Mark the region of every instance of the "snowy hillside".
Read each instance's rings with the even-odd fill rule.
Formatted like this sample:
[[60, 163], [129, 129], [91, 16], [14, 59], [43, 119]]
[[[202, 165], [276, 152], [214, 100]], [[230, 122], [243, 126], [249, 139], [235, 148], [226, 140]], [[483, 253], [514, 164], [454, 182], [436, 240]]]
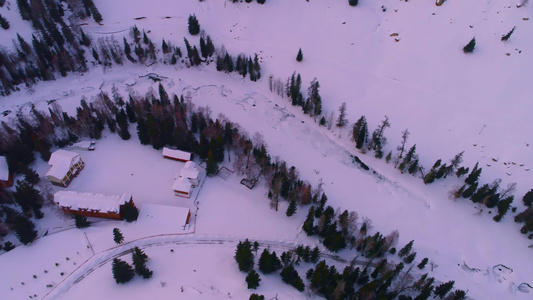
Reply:
[[[477, 161], [483, 169], [480, 181], [485, 184], [502, 177], [502, 187], [517, 182], [514, 206], [523, 211], [522, 196], [533, 187], [533, 139], [531, 135], [533, 103], [529, 98], [533, 88], [526, 78], [533, 65], [532, 5], [516, 7], [516, 0], [448, 0], [438, 7], [433, 1], [361, 0], [355, 8], [343, 1], [267, 0], [265, 4], [211, 0], [193, 1], [93, 0], [105, 19], [100, 25], [90, 20], [81, 28], [94, 39], [114, 35], [120, 42], [134, 24], [160, 47], [162, 38], [184, 49], [183, 37], [197, 46], [200, 39], [187, 33], [187, 17], [195, 13], [203, 30], [231, 53], [259, 54], [263, 77], [255, 83], [236, 75], [217, 72], [213, 64], [190, 68], [159, 63], [148, 66], [128, 62], [103, 69], [101, 65], [91, 66], [90, 71], [40, 83], [0, 99], [0, 111], [28, 111], [29, 103], [46, 112], [52, 99], [73, 116], [82, 96], [90, 100], [101, 91], [110, 92], [114, 85], [123, 94], [156, 90], [159, 84], [144, 76], [150, 73], [159, 74], [169, 94], [186, 95], [196, 107], [209, 106], [215, 119], [222, 114], [250, 134], [261, 132], [270, 154], [298, 168], [301, 178], [315, 186], [322, 181], [332, 207], [354, 211], [373, 220], [374, 229], [385, 234], [397, 229], [400, 233], [399, 248], [414, 239], [418, 261], [428, 256], [435, 267], [429, 274], [440, 283], [455, 279], [455, 288], [462, 289], [473, 299], [527, 299], [533, 291], [533, 273], [528, 263], [533, 255], [529, 241], [509, 212], [499, 224], [491, 219], [497, 213], [464, 199], [450, 200], [449, 192], [464, 181], [453, 176], [425, 186], [421, 179], [397, 171], [394, 166], [356, 149], [350, 138], [352, 124], [365, 114], [372, 132], [386, 115], [391, 119], [384, 153], [395, 152], [405, 128], [411, 132], [407, 145], [415, 144], [426, 172], [439, 157], [446, 163], [456, 154], [465, 150], [463, 166], [471, 168]], [[54, 220], [52, 207], [39, 227], [40, 234], [57, 226], [67, 230], [44, 237], [30, 245], [0, 255], [1, 264], [15, 270], [25, 257], [44, 252], [14, 275], [1, 271], [0, 293], [18, 300], [30, 296], [67, 299], [83, 297], [88, 291], [98, 290], [98, 297], [150, 297], [194, 299], [246, 298], [250, 294], [232, 256], [238, 239], [257, 239], [279, 251], [298, 244], [318, 245], [318, 241], [308, 237], [300, 230], [308, 208], [303, 205], [292, 218], [285, 217], [286, 201], [278, 213], [269, 209], [264, 180], [251, 192], [238, 183], [240, 177], [234, 174], [228, 181], [209, 176], [195, 201], [176, 200], [170, 188], [176, 165], [163, 161], [158, 151], [140, 145], [131, 124], [132, 140], [126, 142], [107, 132], [94, 153], [81, 153], [88, 166], [68, 189], [113, 194], [131, 192], [140, 204], [181, 205], [194, 210], [194, 226], [177, 234], [164, 228], [168, 225], [129, 224], [105, 220], [85, 230], [68, 229], [67, 221]], [[301, 74], [304, 94], [312, 79], [319, 79], [324, 115], [337, 117], [340, 104], [346, 101], [349, 124], [344, 130], [323, 127], [287, 100], [269, 91], [269, 76], [284, 82], [294, 71]], [[126, 234], [128, 243], [146, 247], [155, 275], [151, 282], [135, 279], [131, 286], [115, 286], [110, 271], [110, 257], [124, 254], [128, 247], [115, 246], [111, 239], [112, 227], [120, 227]], [[279, 292], [280, 299], [297, 299], [310, 297], [281, 282], [278, 275], [265, 276], [257, 292], [271, 298]], [[20, 32], [30, 38], [32, 29], [14, 13], [16, 6], [12, 0], [10, 13], [0, 12], [12, 21], [12, 27], [1, 35], [3, 46]], [[78, 267], [66, 262], [61, 275], [50, 271], [56, 261], [75, 256]], [[366, 172], [354, 164], [350, 155], [357, 155], [372, 169]], [[475, 36], [477, 44], [473, 53], [465, 54], [461, 49]], [[41, 159], [34, 166], [42, 178], [49, 168]], [[356, 256], [355, 250], [343, 250], [338, 255], [348, 260]], [[516, 30], [507, 42], [500, 39], [516, 25]], [[9, 122], [16, 114], [7, 112], [0, 120]], [[60, 243], [70, 244], [54, 254], [54, 246]], [[304, 54], [302, 63], [295, 60], [299, 47]], [[310, 266], [299, 267], [301, 277]], [[92, 254], [85, 246], [93, 242]], [[210, 260], [197, 260], [199, 253]]]

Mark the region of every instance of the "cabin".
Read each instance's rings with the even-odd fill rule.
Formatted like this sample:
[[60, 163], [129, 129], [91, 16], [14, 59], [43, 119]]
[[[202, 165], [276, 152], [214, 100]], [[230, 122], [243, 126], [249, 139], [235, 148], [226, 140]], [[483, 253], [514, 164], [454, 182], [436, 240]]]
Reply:
[[52, 166], [50, 170], [47, 172], [46, 176], [52, 184], [64, 187], [67, 187], [74, 177], [78, 175], [80, 171], [84, 168], [84, 163], [79, 154], [77, 153], [60, 149], [52, 153], [48, 164]]
[[199, 184], [199, 171], [196, 167], [196, 165], [193, 161], [189, 161], [187, 162], [186, 162], [182, 169], [180, 171], [179, 176], [187, 179], [191, 182], [192, 186], [193, 187], [197, 187]]
[[2, 156], [0, 156], [0, 188], [7, 188], [13, 186], [13, 174], [14, 173], [10, 172], [6, 157]]
[[189, 179], [180, 176], [180, 177], [177, 178], [172, 186], [172, 190], [173, 190], [176, 196], [187, 198], [190, 198], [192, 194], [192, 184]]
[[187, 162], [193, 159], [192, 154], [193, 153], [191, 153], [184, 151], [173, 149], [169, 149], [171, 148], [164, 147], [162, 151], [163, 157], [169, 159], [175, 160], [183, 162]]
[[95, 143], [97, 143], [93, 140], [90, 141], [86, 140], [87, 141], [82, 141], [72, 144], [71, 149], [75, 150], [94, 151], [95, 149]]
[[59, 191], [54, 194], [54, 201], [65, 213], [73, 215], [76, 214], [88, 217], [94, 217], [112, 219], [121, 220], [123, 217], [124, 204], [128, 203], [134, 205], [132, 195], [128, 194], [124, 194], [120, 196], [116, 195], [109, 195], [90, 193], [83, 193], [72, 191]]

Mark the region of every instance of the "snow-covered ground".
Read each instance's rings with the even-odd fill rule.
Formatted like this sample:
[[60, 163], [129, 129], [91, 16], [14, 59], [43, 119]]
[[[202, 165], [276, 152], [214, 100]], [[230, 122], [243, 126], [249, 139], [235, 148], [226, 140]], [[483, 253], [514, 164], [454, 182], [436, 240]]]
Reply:
[[[212, 37], [216, 45], [224, 44], [230, 53], [257, 53], [261, 57], [263, 78], [257, 83], [214, 71], [213, 65], [187, 69], [155, 64], [150, 67], [128, 64], [103, 70], [98, 67], [88, 72], [36, 85], [32, 94], [23, 91], [1, 99], [0, 110], [16, 110], [25, 103], [34, 103], [38, 109], [47, 110], [47, 100], [55, 100], [72, 115], [82, 96], [89, 98], [102, 90], [109, 92], [113, 84], [126, 96], [128, 84], [141, 93], [158, 86], [142, 75], [153, 72], [166, 77], [162, 82], [169, 93], [191, 95], [194, 105], [210, 107], [215, 118], [220, 112], [250, 133], [261, 132], [270, 152], [298, 168], [302, 178], [316, 185], [321, 179], [332, 206], [355, 211], [373, 220], [375, 229], [385, 234], [397, 228], [400, 232], [400, 246], [414, 239], [418, 261], [427, 256], [438, 266], [429, 274], [441, 282], [456, 280], [456, 288], [468, 290], [468, 296], [477, 299], [528, 299], [529, 295], [516, 290], [521, 283], [533, 284], [533, 272], [528, 264], [533, 254], [510, 213], [499, 224], [467, 200], [449, 200], [448, 193], [460, 180], [449, 178], [425, 187], [420, 179], [400, 174], [391, 165], [355, 151], [347, 130], [327, 130], [268, 90], [268, 76], [284, 79], [294, 71], [301, 72], [305, 89], [315, 76], [320, 82], [325, 111], [336, 111], [342, 102], [348, 103], [348, 117], [353, 124], [364, 113], [373, 131], [384, 115], [388, 115], [393, 126], [385, 132], [389, 140], [386, 150], [394, 150], [405, 127], [412, 131], [408, 145], [416, 144], [423, 165], [428, 169], [438, 157], [446, 161], [464, 149], [466, 167], [478, 161], [483, 168], [482, 183], [501, 177], [504, 183], [518, 182], [515, 204], [521, 209], [520, 197], [531, 187], [533, 162], [531, 132], [531, 86], [526, 79], [528, 70], [533, 66], [531, 26], [531, 6], [517, 8], [514, 1], [447, 1], [439, 8], [430, 1], [362, 1], [354, 9], [343, 2], [269, 0], [265, 5], [211, 1], [162, 1], [148, 7], [145, 1], [95, 1], [104, 18], [103, 25], [90, 24], [83, 29], [95, 38], [113, 33], [119, 38], [134, 24], [147, 31], [155, 43], [164, 38], [181, 47], [184, 35], [194, 44], [198, 39], [187, 34], [187, 16], [195, 12], [203, 29]], [[207, 178], [196, 199], [176, 198], [169, 187], [181, 163], [163, 159], [159, 151], [139, 144], [135, 136], [129, 142], [111, 134], [98, 141], [94, 152], [80, 152], [87, 166], [67, 189], [108, 194], [132, 193], [137, 204], [149, 203], [189, 207], [193, 213], [191, 229], [159, 240], [158, 234], [168, 234], [170, 230], [149, 224], [125, 224], [113, 221], [101, 221], [86, 230], [70, 229], [43, 237], [31, 245], [0, 255], [1, 264], [5, 270], [19, 270], [14, 273], [0, 272], [0, 293], [14, 299], [33, 297], [79, 298], [94, 290], [102, 297], [125, 295], [136, 297], [223, 299], [228, 297], [245, 298], [249, 294], [232, 258], [236, 240], [246, 238], [286, 243], [317, 244], [299, 231], [307, 209], [301, 208], [295, 217], [285, 218], [285, 202], [278, 213], [269, 209], [262, 185], [250, 191], [242, 186], [235, 174], [226, 181], [218, 177]], [[122, 287], [112, 281], [109, 258], [124, 252], [113, 245], [111, 230], [120, 227], [129, 246], [154, 238], [157, 243], [146, 248], [155, 277], [147, 281], [139, 279]], [[264, 276], [259, 293], [284, 298], [305, 298], [275, 276]], [[358, 154], [377, 174], [363, 171], [353, 164], [349, 154]], [[48, 213], [39, 232], [61, 230]], [[475, 53], [466, 56], [460, 49], [475, 35], [477, 42]], [[208, 246], [194, 242], [206, 235], [224, 242]], [[503, 44], [499, 38], [514, 26], [518, 28], [509, 41]], [[49, 168], [43, 161], [35, 165], [42, 176]], [[301, 46], [305, 60], [299, 64], [294, 59]], [[341, 255], [352, 258], [354, 251], [344, 250]], [[172, 244], [181, 239], [192, 241], [185, 245]], [[510, 267], [512, 272], [496, 266], [500, 264]]]

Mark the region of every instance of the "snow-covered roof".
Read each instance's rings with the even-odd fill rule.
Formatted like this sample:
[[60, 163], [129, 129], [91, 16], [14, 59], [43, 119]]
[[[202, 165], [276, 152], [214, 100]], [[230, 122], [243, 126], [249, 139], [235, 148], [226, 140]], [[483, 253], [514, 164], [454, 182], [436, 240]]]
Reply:
[[183, 177], [193, 179], [197, 179], [198, 177], [199, 171], [195, 166], [197, 165], [192, 161], [187, 161], [184, 166], [180, 171], [180, 176]]
[[51, 176], [60, 179], [64, 178], [70, 169], [73, 164], [77, 163], [80, 159], [80, 157], [78, 153], [73, 152], [60, 149], [52, 153], [48, 164], [53, 166], [47, 173], [46, 176]]
[[3, 181], [8, 181], [9, 179], [9, 170], [6, 158], [4, 156], [0, 156], [0, 180]]
[[165, 147], [164, 146], [162, 153], [164, 157], [167, 157], [185, 161], [190, 161], [191, 157], [191, 153], [179, 150], [172, 149]]
[[103, 212], [113, 212], [118, 213], [120, 210], [120, 206], [129, 201], [133, 197], [129, 194], [124, 194], [120, 196], [116, 195], [109, 195], [90, 193], [83, 193], [72, 191], [59, 191], [54, 194], [54, 200], [60, 207], [67, 207], [73, 210], [85, 209]]
[[190, 193], [191, 189], [192, 189], [192, 185], [189, 179], [182, 177], [177, 178], [171, 188], [175, 191], [179, 191], [183, 192]]
[[140, 211], [138, 219], [138, 223], [141, 224], [145, 222], [151, 226], [158, 225], [162, 225], [162, 228], [165, 228], [177, 226], [182, 226], [186, 225], [188, 215], [190, 211], [189, 208], [164, 205], [148, 204], [143, 204]]

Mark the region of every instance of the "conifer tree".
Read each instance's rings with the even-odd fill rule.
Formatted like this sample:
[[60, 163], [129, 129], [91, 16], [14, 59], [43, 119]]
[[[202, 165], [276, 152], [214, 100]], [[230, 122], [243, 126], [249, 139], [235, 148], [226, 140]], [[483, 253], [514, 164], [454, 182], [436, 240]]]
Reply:
[[472, 185], [477, 182], [482, 171], [482, 168], [478, 168], [478, 164], [480, 164], [477, 162], [471, 172], [467, 177], [465, 180], [465, 183]]
[[123, 219], [127, 222], [132, 222], [137, 220], [139, 214], [139, 210], [135, 207], [135, 205], [130, 202], [126, 202], [124, 205], [123, 210]]
[[209, 149], [207, 157], [206, 170], [206, 174], [209, 176], [216, 175], [218, 172], [218, 163], [214, 153], [211, 149], [210, 151]]
[[249, 300], [265, 300], [265, 299], [264, 295], [261, 295], [254, 293], [250, 295]]
[[523, 196], [522, 201], [525, 206], [530, 207], [532, 206], [533, 202], [533, 189], [531, 189]]
[[418, 269], [424, 269], [427, 263], [428, 263], [428, 259], [426, 256], [417, 266]]
[[261, 280], [260, 276], [256, 271], [252, 269], [248, 274], [246, 277], [246, 280], [248, 289], [255, 289], [258, 287]]
[[287, 209], [286, 214], [289, 218], [291, 216], [296, 212], [297, 208], [295, 200], [293, 200], [295, 199], [291, 200]]
[[131, 280], [134, 276], [135, 274], [134, 270], [131, 265], [130, 265], [124, 261], [117, 258], [113, 258], [112, 268], [113, 276], [117, 284], [122, 284], [126, 283]]
[[113, 238], [115, 243], [118, 244], [122, 244], [124, 240], [124, 238], [119, 228], [114, 228], [113, 231]]
[[395, 167], [397, 167], [403, 157], [403, 154], [405, 150], [405, 146], [407, 141], [410, 134], [410, 133], [407, 129], [402, 132], [402, 139], [400, 145], [395, 149], [398, 151], [398, 155], [397, 160]]
[[505, 41], [504, 42], [508, 40], [511, 36], [516, 28], [516, 26], [514, 26], [507, 34], [503, 35], [502, 34], [501, 41]]
[[349, 5], [352, 6], [356, 6], [358, 5], [358, 1], [360, 0], [348, 0]]
[[315, 233], [314, 225], [315, 211], [315, 207], [313, 206], [311, 206], [308, 213], [306, 220], [304, 222], [302, 227], [304, 231], [309, 236], [314, 235]]
[[144, 279], [149, 279], [153, 275], [153, 271], [149, 270], [146, 266], [146, 262], [148, 261], [148, 257], [140, 248], [136, 247], [135, 247], [132, 252], [132, 258], [134, 269], [136, 274], [140, 276]]
[[434, 291], [434, 295], [440, 297], [438, 298], [442, 299], [450, 292], [453, 287], [455, 282], [453, 281], [449, 281], [445, 283], [443, 283], [435, 287]]
[[209, 35], [207, 35], [206, 42], [206, 48], [208, 57], [210, 57], [214, 54], [215, 50], [215, 47]]
[[18, 215], [14, 218], [13, 225], [15, 234], [19, 240], [24, 246], [34, 241], [37, 236], [37, 232], [35, 229], [35, 224], [31, 220], [26, 217], [22, 215]]
[[367, 125], [365, 116], [361, 116], [353, 126], [352, 135], [352, 139], [355, 143], [355, 148], [360, 149], [365, 145], [368, 134], [368, 125]]
[[463, 47], [463, 52], [466, 53], [471, 53], [473, 52], [476, 45], [476, 42], [475, 37], [471, 39], [471, 40], [467, 45]]
[[80, 229], [83, 228], [89, 227], [90, 226], [90, 222], [88, 221], [86, 217], [79, 214], [74, 214], [75, 226]]
[[346, 102], [343, 102], [339, 108], [339, 113], [338, 117], [336, 121], [336, 125], [337, 127], [342, 129], [343, 128], [347, 125], [346, 112]]
[[200, 25], [195, 15], [193, 14], [194, 15], [189, 15], [188, 20], [188, 30], [191, 35], [195, 35], [199, 33], [200, 33]]
[[402, 258], [410, 253], [414, 242], [414, 240], [412, 240], [407, 244], [404, 247], [398, 251], [398, 256]]
[[252, 251], [252, 246], [251, 242], [247, 239], [243, 242], [239, 242], [236, 249], [234, 257], [238, 265], [240, 271], [246, 272], [250, 272], [253, 268], [254, 262], [254, 255]]
[[302, 291], [303, 291], [305, 287], [303, 282], [301, 278], [296, 270], [292, 264], [288, 264], [280, 273], [282, 280], [286, 283], [291, 285], [301, 292]]
[[297, 54], [296, 59], [299, 63], [300, 62], [303, 60], [303, 54], [301, 48], [299, 48], [299, 50]]
[[4, 29], [6, 30], [10, 28], [10, 24], [8, 20], [3, 16], [0, 13], [0, 26]]

